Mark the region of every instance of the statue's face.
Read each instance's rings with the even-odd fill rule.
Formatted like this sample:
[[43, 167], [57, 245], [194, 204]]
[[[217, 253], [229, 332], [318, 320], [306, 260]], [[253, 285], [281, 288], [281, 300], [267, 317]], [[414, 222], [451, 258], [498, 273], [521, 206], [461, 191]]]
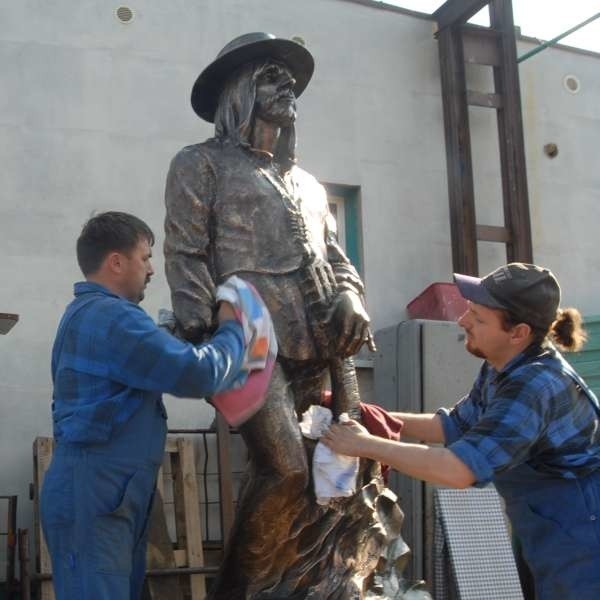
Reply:
[[256, 91], [256, 116], [267, 122], [271, 122], [281, 127], [292, 125], [296, 118], [296, 107], [293, 89], [296, 82], [288, 68], [281, 63], [273, 61], [268, 64], [258, 76]]

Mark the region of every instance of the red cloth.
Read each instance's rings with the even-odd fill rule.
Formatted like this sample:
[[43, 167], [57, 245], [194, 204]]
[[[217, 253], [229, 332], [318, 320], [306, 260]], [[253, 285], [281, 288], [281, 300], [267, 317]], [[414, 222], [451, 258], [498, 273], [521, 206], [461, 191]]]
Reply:
[[384, 438], [396, 441], [400, 441], [400, 434], [404, 424], [403, 421], [393, 416], [379, 405], [360, 402], [361, 414], [361, 419], [364, 426], [371, 434]]
[[[396, 441], [400, 441], [400, 435], [404, 424], [403, 421], [393, 416], [379, 405], [360, 402], [362, 424], [372, 435]], [[331, 391], [323, 391], [321, 404], [326, 407], [330, 408], [332, 396]], [[381, 464], [383, 478], [386, 484], [388, 480], [389, 466]]]

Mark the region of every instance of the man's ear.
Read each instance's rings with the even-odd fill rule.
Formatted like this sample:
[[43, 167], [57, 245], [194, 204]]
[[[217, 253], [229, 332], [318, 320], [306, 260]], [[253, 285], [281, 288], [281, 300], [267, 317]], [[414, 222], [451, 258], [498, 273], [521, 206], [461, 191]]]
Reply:
[[520, 323], [513, 327], [511, 337], [511, 343], [516, 345], [520, 344], [528, 339], [532, 332], [531, 326], [525, 323]]
[[107, 269], [113, 274], [121, 274], [123, 269], [123, 255], [118, 252], [110, 252], [106, 257], [104, 263]]

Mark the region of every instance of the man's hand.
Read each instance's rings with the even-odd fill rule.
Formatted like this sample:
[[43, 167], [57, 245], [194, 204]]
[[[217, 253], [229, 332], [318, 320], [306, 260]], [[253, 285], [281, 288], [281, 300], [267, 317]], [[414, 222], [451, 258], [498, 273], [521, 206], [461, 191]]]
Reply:
[[221, 301], [219, 305], [218, 315], [218, 319], [219, 323], [228, 320], [237, 320], [236, 314], [233, 307], [230, 303], [225, 301]]
[[365, 455], [366, 445], [372, 437], [369, 433], [366, 428], [353, 419], [346, 422], [332, 425], [328, 430], [320, 439], [322, 443], [337, 453], [349, 456], [361, 457]]
[[336, 298], [328, 319], [333, 324], [333, 330], [338, 333], [337, 351], [344, 357], [348, 357], [357, 353], [362, 345], [366, 343], [371, 351], [375, 351], [375, 346], [369, 326], [370, 319], [364, 308], [360, 298], [357, 294], [349, 290], [343, 290]]

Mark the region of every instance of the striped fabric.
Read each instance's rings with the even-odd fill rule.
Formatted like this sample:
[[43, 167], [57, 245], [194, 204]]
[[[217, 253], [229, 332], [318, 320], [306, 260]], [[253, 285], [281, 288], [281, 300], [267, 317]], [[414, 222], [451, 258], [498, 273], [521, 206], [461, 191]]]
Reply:
[[229, 390], [215, 395], [211, 401], [231, 426], [237, 426], [245, 422], [262, 407], [266, 398], [266, 394], [277, 355], [277, 343], [271, 317], [260, 296], [253, 286], [237, 276], [231, 276], [217, 289], [216, 302], [227, 301], [233, 306], [237, 317], [243, 328], [246, 347], [242, 364], [242, 374]]

